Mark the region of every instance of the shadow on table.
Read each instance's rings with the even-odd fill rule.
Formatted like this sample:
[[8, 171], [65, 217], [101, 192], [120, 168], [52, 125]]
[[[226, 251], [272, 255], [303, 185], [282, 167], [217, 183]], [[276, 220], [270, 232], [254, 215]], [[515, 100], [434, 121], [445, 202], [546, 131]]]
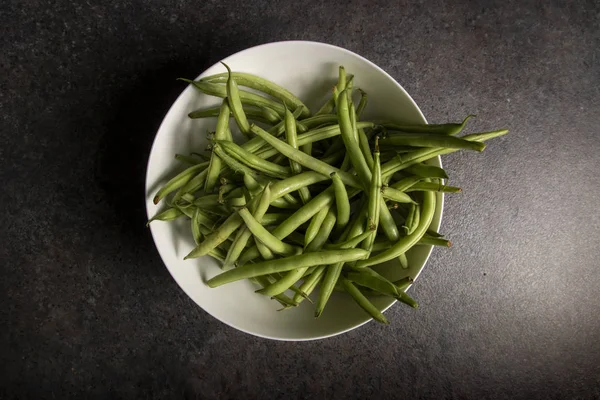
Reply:
[[[151, 237], [145, 225], [146, 221], [144, 198], [146, 165], [154, 138], [162, 120], [173, 103], [187, 85], [175, 80], [179, 77], [194, 77], [214, 63], [227, 56], [255, 44], [238, 36], [235, 41], [220, 41], [219, 47], [213, 47], [209, 40], [194, 50], [194, 54], [183, 54], [176, 60], [156, 66], [150, 64], [147, 71], [120, 80], [127, 83], [126, 88], [106, 88], [120, 94], [114, 103], [115, 114], [106, 122], [106, 132], [102, 138], [96, 155], [95, 179], [105, 193], [116, 217], [122, 222], [123, 230], [120, 234], [135, 238]], [[147, 240], [143, 239], [143, 243], [151, 243]]]

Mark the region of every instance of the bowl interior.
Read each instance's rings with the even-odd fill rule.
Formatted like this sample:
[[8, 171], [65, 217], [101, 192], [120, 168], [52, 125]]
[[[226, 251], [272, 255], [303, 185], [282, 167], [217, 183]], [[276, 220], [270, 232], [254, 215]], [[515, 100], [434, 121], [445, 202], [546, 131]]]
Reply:
[[[306, 340], [322, 338], [346, 332], [369, 321], [369, 317], [347, 295], [334, 293], [323, 314], [318, 320], [313, 317], [314, 307], [306, 301], [296, 308], [278, 313], [279, 303], [254, 293], [257, 288], [247, 281], [232, 283], [212, 290], [204, 282], [221, 271], [216, 262], [208, 257], [184, 261], [183, 258], [194, 246], [188, 221], [178, 220], [173, 222], [153, 222], [150, 228], [157, 248], [165, 264], [178, 284], [199, 306], [219, 320], [239, 330], [262, 337], [283, 340]], [[252, 73], [269, 79], [289, 89], [303, 100], [314, 111], [330, 96], [330, 90], [337, 80], [338, 66], [343, 64], [349, 73], [354, 74], [354, 86], [368, 92], [369, 102], [365, 111], [365, 119], [385, 118], [423, 124], [425, 119], [415, 103], [396, 81], [371, 62], [345, 49], [316, 42], [279, 42], [254, 47], [235, 54], [224, 60], [233, 70]], [[162, 203], [154, 206], [152, 199], [159, 187], [183, 167], [173, 156], [177, 153], [187, 154], [195, 150], [204, 150], [207, 144], [206, 133], [208, 129], [214, 130], [215, 118], [191, 120], [186, 115], [192, 110], [220, 105], [220, 99], [201, 94], [192, 87], [187, 87], [169, 110], [156, 136], [149, 159], [146, 181], [146, 204], [148, 215], [153, 216], [166, 206]], [[405, 270], [396, 265], [382, 268], [389, 277], [399, 279], [406, 276], [417, 277], [431, 252], [431, 246], [417, 246], [409, 254], [410, 268]], [[439, 193], [433, 227], [439, 227], [442, 209], [443, 196]], [[384, 311], [394, 302], [384, 298], [374, 298], [373, 302]], [[226, 71], [221, 64], [215, 64], [200, 76], [204, 76]], [[439, 166], [439, 158], [431, 161]]]

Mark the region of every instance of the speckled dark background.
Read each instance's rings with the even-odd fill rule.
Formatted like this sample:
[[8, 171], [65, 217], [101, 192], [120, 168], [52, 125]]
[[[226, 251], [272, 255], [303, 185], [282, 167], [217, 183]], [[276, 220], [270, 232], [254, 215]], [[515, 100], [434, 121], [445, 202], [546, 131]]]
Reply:
[[[1, 286], [0, 329], [0, 398], [173, 398], [228, 399], [316, 398], [600, 399], [600, 234], [598, 169], [600, 158], [600, 2], [464, 1], [456, 5], [439, 2], [235, 1], [136, 1], [92, 2], [3, 0], [0, 4], [0, 197], [4, 213], [0, 237]], [[318, 342], [287, 343], [264, 340], [235, 331], [204, 313], [179, 289], [163, 265], [144, 225], [143, 180], [150, 145], [161, 119], [182, 88], [173, 78], [195, 75], [224, 56], [256, 44], [289, 39], [324, 41], [353, 50], [384, 68], [408, 90], [431, 122], [458, 120], [468, 113], [478, 114], [472, 130], [510, 127], [512, 134], [491, 143], [484, 154], [463, 153], [444, 157], [445, 167], [465, 193], [447, 198], [443, 227], [456, 245], [450, 250], [437, 249], [412, 292], [422, 307], [416, 311], [398, 305], [388, 312], [393, 324], [386, 328], [373, 323], [342, 336]]]

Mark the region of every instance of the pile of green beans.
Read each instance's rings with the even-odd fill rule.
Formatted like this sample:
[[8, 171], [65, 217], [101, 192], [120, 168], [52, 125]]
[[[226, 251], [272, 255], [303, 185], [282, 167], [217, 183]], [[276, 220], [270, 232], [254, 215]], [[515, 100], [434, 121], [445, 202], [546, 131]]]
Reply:
[[[378, 264], [393, 261], [401, 270], [409, 268], [410, 258], [406, 255], [413, 246], [424, 245], [449, 247], [451, 242], [430, 228], [436, 207], [436, 192], [457, 193], [461, 188], [446, 185], [448, 174], [441, 168], [426, 164], [427, 160], [462, 149], [482, 152], [487, 140], [507, 134], [507, 129], [460, 136], [470, 116], [460, 123], [435, 124], [406, 124], [401, 121], [360, 121], [368, 99], [365, 91], [353, 88], [353, 78], [341, 65], [331, 98], [314, 114], [300, 99], [279, 85], [248, 73], [234, 72], [225, 64], [227, 72], [203, 78], [197, 81], [182, 79], [196, 87], [201, 93], [222, 98], [221, 107], [190, 111], [189, 118], [217, 118], [214, 133], [210, 134], [210, 154], [195, 153], [175, 156], [188, 167], [167, 182], [155, 195], [154, 204], [164, 199], [168, 207], [150, 220], [168, 221], [188, 218], [196, 246], [185, 258], [208, 256], [218, 259], [225, 271], [207, 281], [210, 288], [247, 278], [258, 286], [257, 293], [275, 299], [286, 309], [298, 306], [303, 301], [315, 302], [315, 317], [322, 314], [333, 291], [347, 292], [374, 320], [388, 324], [387, 320], [370, 301], [371, 296], [390, 296], [414, 308], [418, 305], [405, 291], [413, 283], [409, 275], [394, 283], [376, 271]], [[235, 144], [232, 133], [231, 116], [247, 141]], [[318, 288], [318, 296], [309, 297]]]

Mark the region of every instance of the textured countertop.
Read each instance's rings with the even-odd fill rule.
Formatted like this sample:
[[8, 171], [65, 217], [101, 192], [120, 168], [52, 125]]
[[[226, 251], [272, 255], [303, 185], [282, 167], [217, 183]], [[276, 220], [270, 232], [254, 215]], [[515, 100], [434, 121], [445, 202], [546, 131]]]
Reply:
[[[600, 399], [600, 220], [598, 206], [600, 195], [600, 3], [593, 1], [568, 2], [477, 1], [449, 4], [438, 2], [321, 2], [147, 1], [83, 2], [34, 0], [25, 2], [3, 1], [0, 5], [0, 197], [5, 215], [0, 235], [1, 288], [0, 330], [0, 398], [190, 398], [194, 399], [295, 398], [554, 399]], [[456, 245], [448, 250], [437, 249], [411, 292], [421, 305], [418, 311], [397, 305], [387, 312], [393, 323], [387, 327], [372, 323], [347, 334], [322, 341], [299, 343], [273, 342], [238, 332], [209, 316], [186, 297], [164, 267], [144, 223], [143, 184], [147, 155], [160, 121], [182, 88], [173, 78], [195, 75], [223, 57], [256, 44], [290, 39], [328, 42], [355, 51], [387, 70], [411, 94], [431, 123], [458, 120], [470, 113], [478, 114], [471, 131], [508, 127], [512, 134], [491, 142], [484, 154], [462, 153], [442, 158], [454, 184], [464, 187], [461, 195], [447, 196], [442, 227]]]

